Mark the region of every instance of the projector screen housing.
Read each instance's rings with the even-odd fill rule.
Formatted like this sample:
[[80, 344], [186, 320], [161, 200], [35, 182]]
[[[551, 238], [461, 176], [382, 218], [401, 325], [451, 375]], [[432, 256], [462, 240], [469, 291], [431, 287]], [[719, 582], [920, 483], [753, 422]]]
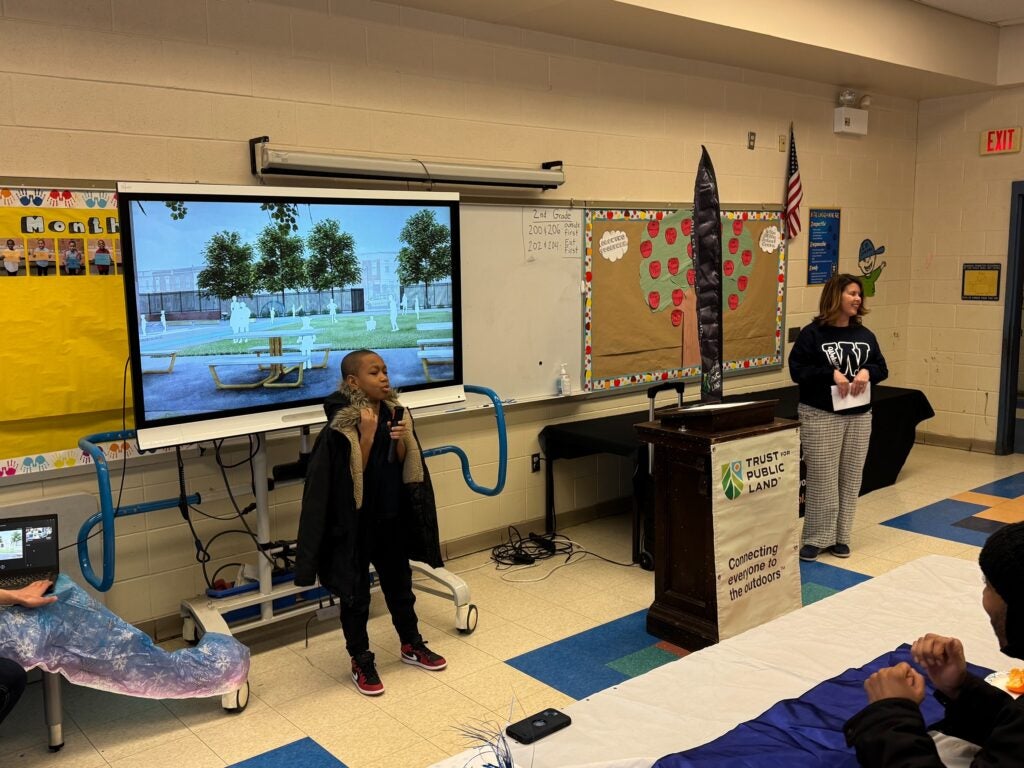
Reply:
[[[135, 421], [140, 448], [147, 449], [314, 424], [325, 420], [321, 402], [340, 385], [340, 359], [352, 349], [369, 348], [380, 353], [388, 367], [391, 384], [409, 407], [464, 401], [462, 373], [458, 195], [441, 193], [233, 186], [121, 183], [118, 190]], [[401, 272], [401, 264], [422, 266], [420, 273]]]

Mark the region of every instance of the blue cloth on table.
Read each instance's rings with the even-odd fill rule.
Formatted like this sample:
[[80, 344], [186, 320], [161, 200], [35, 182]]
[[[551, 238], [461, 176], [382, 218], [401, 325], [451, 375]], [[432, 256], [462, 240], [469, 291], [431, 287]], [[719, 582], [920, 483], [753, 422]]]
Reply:
[[57, 602], [33, 609], [16, 606], [0, 606], [0, 656], [16, 662], [26, 669], [38, 667], [49, 672], [58, 672], [73, 683], [117, 693], [148, 698], [189, 698], [222, 695], [238, 689], [246, 683], [249, 666], [249, 649], [227, 634], [206, 633], [194, 648], [170, 651], [161, 648], [146, 634], [114, 614], [62, 573], [54, 586]]
[[[652, 768], [692, 768], [727, 765], [731, 768], [768, 768], [787, 767], [856, 768], [858, 763], [853, 749], [846, 746], [842, 725], [867, 704], [863, 683], [876, 670], [903, 662], [913, 663], [909, 645], [904, 644], [859, 668], [853, 668], [819, 684], [797, 698], [780, 701], [758, 717], [746, 722], [707, 744], [663, 757]], [[943, 708], [933, 696], [934, 690], [926, 676], [927, 693], [921, 708], [925, 723], [933, 724], [943, 718]], [[991, 671], [969, 664], [969, 670], [982, 678]]]

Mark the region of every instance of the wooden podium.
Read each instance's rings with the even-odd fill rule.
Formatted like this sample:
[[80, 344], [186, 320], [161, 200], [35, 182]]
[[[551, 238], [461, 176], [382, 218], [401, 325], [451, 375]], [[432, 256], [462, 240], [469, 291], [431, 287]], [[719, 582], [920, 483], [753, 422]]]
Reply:
[[735, 405], [687, 407], [663, 412], [660, 421], [635, 425], [641, 440], [654, 445], [655, 551], [655, 598], [647, 617], [647, 632], [692, 651], [703, 648], [800, 606], [799, 546], [799, 422], [774, 418], [775, 400]]

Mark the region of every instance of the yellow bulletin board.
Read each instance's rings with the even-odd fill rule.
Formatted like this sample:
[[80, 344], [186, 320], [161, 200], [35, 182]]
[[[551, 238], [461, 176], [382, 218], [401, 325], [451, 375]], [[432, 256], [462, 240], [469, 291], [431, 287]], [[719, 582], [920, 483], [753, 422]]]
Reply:
[[[4, 408], [0, 417], [0, 477], [81, 463], [77, 440], [87, 434], [122, 428], [122, 383], [128, 352], [116, 193], [111, 190], [81, 189], [47, 189], [32, 187], [0, 186], [0, 244], [4, 261], [0, 273], [0, 304], [5, 332], [0, 354], [4, 376]], [[128, 402], [128, 427], [132, 424]]]
[[962, 280], [962, 299], [978, 301], [998, 301], [1000, 293], [1000, 281], [1001, 265], [997, 263], [968, 263], [963, 265]]

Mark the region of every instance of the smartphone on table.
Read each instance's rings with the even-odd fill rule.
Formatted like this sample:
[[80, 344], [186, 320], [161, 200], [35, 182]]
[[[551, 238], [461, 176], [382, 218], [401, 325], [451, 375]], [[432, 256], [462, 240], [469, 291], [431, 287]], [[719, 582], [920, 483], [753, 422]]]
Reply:
[[524, 744], [530, 744], [548, 735], [564, 728], [571, 724], [571, 720], [569, 716], [555, 709], [547, 709], [533, 715], [508, 726], [505, 733], [517, 742]]

